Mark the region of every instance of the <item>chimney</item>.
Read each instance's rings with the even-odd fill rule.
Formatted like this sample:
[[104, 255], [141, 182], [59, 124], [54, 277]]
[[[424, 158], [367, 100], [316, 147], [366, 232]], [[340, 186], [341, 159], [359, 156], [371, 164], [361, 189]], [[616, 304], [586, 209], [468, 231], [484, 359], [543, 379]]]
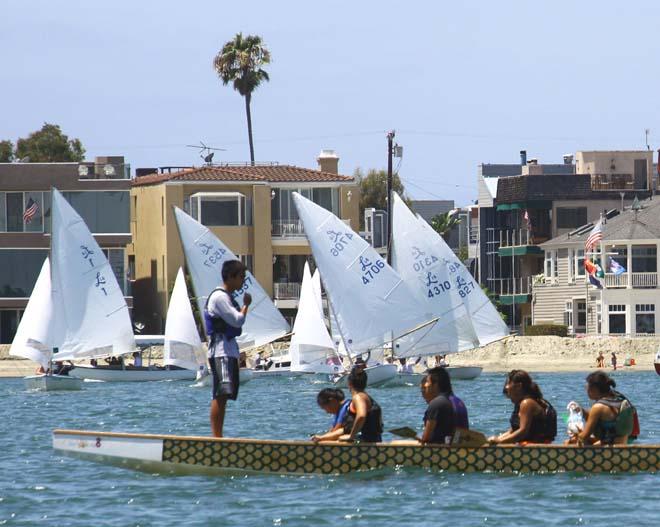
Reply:
[[527, 163], [527, 154], [526, 150], [521, 150], [520, 153], [520, 162], [521, 166], [525, 166]]
[[334, 150], [323, 149], [317, 158], [317, 162], [321, 171], [336, 174], [338, 174], [338, 164], [339, 158]]
[[573, 162], [573, 155], [571, 154], [567, 154], [563, 155], [563, 161], [565, 165], [571, 165]]

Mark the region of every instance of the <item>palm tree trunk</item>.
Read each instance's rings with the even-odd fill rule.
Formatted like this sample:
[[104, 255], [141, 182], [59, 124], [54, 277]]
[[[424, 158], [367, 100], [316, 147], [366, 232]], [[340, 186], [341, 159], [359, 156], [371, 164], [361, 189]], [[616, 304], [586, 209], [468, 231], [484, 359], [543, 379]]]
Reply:
[[254, 151], [252, 131], [251, 114], [250, 106], [251, 98], [251, 94], [247, 93], [245, 97], [246, 112], [249, 141], [250, 155], [251, 165], [254, 166], [255, 164]]

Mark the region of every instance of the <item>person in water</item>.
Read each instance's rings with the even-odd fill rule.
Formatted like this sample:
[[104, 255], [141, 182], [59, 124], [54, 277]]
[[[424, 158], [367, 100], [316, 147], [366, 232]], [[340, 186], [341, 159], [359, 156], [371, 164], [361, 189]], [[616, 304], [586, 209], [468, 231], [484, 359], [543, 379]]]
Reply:
[[317, 396], [317, 402], [319, 406], [328, 413], [334, 415], [332, 425], [329, 431], [323, 434], [311, 436], [311, 440], [316, 442], [338, 440], [340, 436], [344, 434], [344, 423], [348, 414], [348, 410], [351, 403], [351, 399], [346, 399], [342, 390], [334, 388], [325, 388], [320, 391]]
[[252, 298], [248, 292], [243, 295], [243, 307], [239, 307], [232, 294], [242, 288], [245, 280], [246, 268], [239, 260], [229, 260], [224, 262], [221, 273], [223, 282], [222, 286], [212, 291], [208, 297], [204, 311], [204, 319], [209, 341], [209, 350], [208, 354], [210, 369], [213, 377], [212, 398], [210, 413], [211, 428], [213, 436], [222, 437], [227, 400], [237, 400], [239, 385], [239, 349], [236, 339], [241, 333]]
[[541, 390], [526, 371], [520, 370], [512, 370], [507, 376], [503, 392], [514, 404], [514, 409], [510, 418], [510, 426], [509, 430], [497, 436], [493, 436], [488, 439], [491, 444], [515, 443], [550, 443], [555, 439], [557, 430], [557, 417], [556, 412], [550, 403], [544, 399]]
[[599, 445], [626, 444], [634, 432], [637, 436], [638, 431], [634, 430], [636, 425], [636, 409], [624, 395], [614, 390], [617, 383], [602, 371], [597, 371], [588, 375], [586, 379], [586, 389], [588, 397], [595, 402], [589, 411], [583, 410], [584, 417], [586, 422], [582, 431], [568, 440], [566, 444], [586, 444]]
[[444, 367], [435, 367], [427, 371], [421, 382], [421, 393], [428, 406], [424, 414], [424, 430], [419, 440], [422, 443], [450, 444], [457, 429], [469, 429], [467, 409], [463, 401], [454, 395], [449, 374]]
[[348, 386], [351, 392], [352, 402], [349, 404], [348, 413], [344, 422], [344, 434], [338, 438], [343, 441], [353, 441], [357, 439], [364, 442], [380, 442], [382, 438], [381, 434], [383, 430], [382, 415], [381, 409], [377, 402], [370, 397], [365, 390], [367, 385], [368, 377], [367, 372], [358, 367], [354, 367], [351, 371], [348, 377]]

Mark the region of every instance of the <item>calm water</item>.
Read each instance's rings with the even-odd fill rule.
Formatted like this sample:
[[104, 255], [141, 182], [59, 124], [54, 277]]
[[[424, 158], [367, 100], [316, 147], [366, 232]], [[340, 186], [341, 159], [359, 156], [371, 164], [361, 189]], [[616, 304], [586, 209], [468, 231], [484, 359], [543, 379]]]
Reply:
[[[51, 431], [54, 427], [178, 434], [207, 434], [208, 389], [192, 389], [184, 382], [106, 384], [85, 382], [83, 392], [31, 393], [24, 391], [22, 379], [0, 380], [2, 437], [0, 443], [0, 525], [227, 525], [231, 526], [274, 525], [302, 526], [313, 525], [509, 525], [535, 522], [544, 525], [613, 525], [613, 521], [656, 526], [660, 500], [660, 475], [551, 475], [443, 474], [412, 470], [333, 477], [242, 476], [238, 477], [176, 477], [145, 474], [54, 455], [51, 448]], [[264, 438], [305, 438], [309, 433], [325, 429], [330, 418], [315, 406], [315, 393], [323, 386], [304, 379], [255, 380], [241, 388], [240, 400], [230, 406], [225, 427], [228, 435]], [[501, 395], [503, 375], [484, 374], [478, 381], [456, 381], [454, 390], [467, 402], [473, 427], [489, 434], [506, 429], [511, 406]], [[617, 374], [618, 387], [636, 403], [640, 414], [643, 443], [660, 442], [660, 408], [657, 401], [660, 379], [654, 372]], [[424, 407], [418, 388], [403, 387], [371, 390], [384, 409], [386, 428], [406, 425], [419, 426]], [[536, 377], [548, 399], [563, 413], [566, 403], [573, 398], [586, 405], [583, 374], [540, 374]], [[561, 436], [565, 428], [560, 417]]]

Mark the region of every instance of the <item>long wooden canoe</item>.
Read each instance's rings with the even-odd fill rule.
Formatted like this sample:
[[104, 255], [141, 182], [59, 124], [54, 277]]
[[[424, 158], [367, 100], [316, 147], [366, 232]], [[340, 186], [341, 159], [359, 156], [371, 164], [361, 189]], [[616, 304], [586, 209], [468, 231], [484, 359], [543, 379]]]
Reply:
[[401, 467], [414, 467], [443, 471], [466, 472], [546, 473], [561, 472], [612, 473], [660, 472], [660, 445], [645, 445], [602, 447], [581, 447], [557, 445], [542, 445], [526, 446], [506, 445], [473, 447], [422, 445], [401, 442], [373, 444], [325, 443], [320, 444], [306, 441], [293, 441], [228, 438], [218, 439], [206, 437], [141, 434], [69, 430], [54, 430], [53, 435], [53, 447], [58, 452], [99, 462], [158, 473], [221, 473], [226, 472], [292, 474], [335, 474]]

